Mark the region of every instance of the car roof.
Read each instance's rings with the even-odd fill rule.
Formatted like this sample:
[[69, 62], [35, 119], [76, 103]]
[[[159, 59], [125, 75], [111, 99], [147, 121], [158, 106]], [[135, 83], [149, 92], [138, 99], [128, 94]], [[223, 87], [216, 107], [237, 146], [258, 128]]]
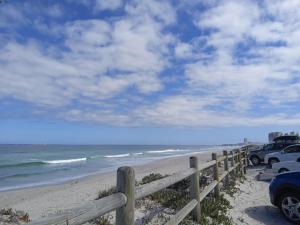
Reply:
[[299, 136], [297, 135], [283, 135], [285, 136], [280, 136], [276, 138], [275, 137], [273, 141], [275, 141], [273, 142], [284, 140], [284, 141], [291, 140], [299, 140]]

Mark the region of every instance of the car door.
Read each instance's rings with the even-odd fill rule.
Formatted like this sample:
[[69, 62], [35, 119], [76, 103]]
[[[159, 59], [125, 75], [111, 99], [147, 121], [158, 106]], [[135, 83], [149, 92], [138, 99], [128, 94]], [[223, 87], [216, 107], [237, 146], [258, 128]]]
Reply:
[[264, 155], [271, 153], [273, 153], [274, 152], [275, 144], [269, 144], [265, 146], [264, 147], [263, 149]]
[[278, 152], [282, 150], [286, 147], [288, 147], [283, 144], [285, 143], [276, 143], [274, 144], [273, 145], [271, 151], [268, 153]]
[[289, 165], [288, 169], [291, 171], [300, 171], [300, 156], [296, 161], [292, 161]]
[[291, 146], [285, 149], [284, 154], [281, 155], [282, 160], [279, 161], [296, 161], [299, 156], [300, 158], [300, 144], [298, 147], [298, 145], [296, 146]]

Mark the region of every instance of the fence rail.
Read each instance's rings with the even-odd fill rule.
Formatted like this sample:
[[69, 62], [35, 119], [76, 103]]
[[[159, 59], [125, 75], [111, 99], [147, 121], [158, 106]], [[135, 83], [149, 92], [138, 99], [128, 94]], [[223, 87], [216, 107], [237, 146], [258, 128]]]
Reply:
[[[177, 225], [191, 212], [194, 220], [199, 222], [201, 214], [200, 209], [201, 202], [212, 190], [217, 198], [220, 193], [220, 184], [225, 178], [225, 188], [228, 187], [230, 175], [238, 173], [242, 174], [246, 173], [247, 159], [247, 146], [240, 149], [228, 152], [223, 150], [223, 155], [219, 156], [215, 153], [212, 153], [212, 160], [203, 164], [199, 165], [197, 157], [190, 157], [190, 168], [172, 175], [143, 185], [135, 186], [135, 176], [134, 169], [130, 167], [120, 167], [117, 172], [117, 193], [111, 195], [88, 203], [79, 208], [72, 209], [62, 215], [44, 218], [39, 220], [28, 223], [28, 225], [80, 225], [97, 218], [116, 209], [116, 225], [131, 225], [135, 224], [134, 213], [135, 200], [140, 199], [170, 186], [186, 178], [190, 178], [190, 188], [191, 201], [174, 215], [165, 225]], [[200, 192], [199, 181], [200, 172], [208, 168], [213, 168], [213, 177], [215, 179]], [[224, 163], [224, 169], [220, 172], [220, 164]]]

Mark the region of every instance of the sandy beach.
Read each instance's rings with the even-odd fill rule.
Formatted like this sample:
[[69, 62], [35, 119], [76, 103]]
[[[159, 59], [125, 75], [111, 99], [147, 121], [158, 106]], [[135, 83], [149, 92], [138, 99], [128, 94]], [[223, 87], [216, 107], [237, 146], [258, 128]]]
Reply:
[[227, 195], [226, 197], [230, 202], [233, 207], [229, 213], [232, 218], [235, 225], [287, 225], [291, 224], [281, 215], [280, 210], [271, 204], [269, 197], [268, 189], [270, 181], [258, 181], [256, 178], [258, 174], [261, 169], [248, 169], [246, 177], [246, 181], [238, 185], [238, 192], [232, 197]]
[[[56, 214], [69, 209], [78, 207], [87, 202], [95, 199], [99, 191], [110, 188], [116, 184], [116, 171], [102, 173], [57, 185], [36, 187], [4, 192], [0, 192], [0, 208], [8, 207], [18, 210], [23, 210], [29, 213], [31, 221], [49, 215]], [[274, 225], [278, 224], [287, 225], [289, 224], [283, 217], [278, 209], [271, 204], [269, 200], [268, 190], [269, 182], [265, 181], [259, 181], [255, 178], [262, 169], [249, 168], [247, 173], [245, 182], [237, 184], [238, 190], [233, 197], [226, 194], [224, 195], [230, 202], [233, 208], [228, 213], [235, 225], [245, 224], [246, 225]], [[134, 166], [136, 173], [136, 179], [139, 181], [145, 176], [151, 173], [172, 174], [176, 172], [181, 171], [189, 167], [189, 155], [181, 156], [163, 159], [150, 163], [144, 165]], [[197, 155], [200, 163], [211, 160], [211, 152], [206, 152]], [[136, 213], [137, 218], [142, 218], [144, 214], [143, 210], [139, 209]]]
[[[99, 174], [60, 184], [48, 186], [36, 187], [4, 192], [0, 192], [0, 208], [7, 207], [28, 212], [32, 220], [49, 215], [58, 213], [61, 211], [80, 206], [84, 203], [95, 199], [99, 191], [115, 186], [116, 182], [116, 171], [100, 173]], [[151, 173], [171, 174], [189, 168], [189, 155], [174, 157], [158, 160], [144, 165], [134, 166], [137, 180], [141, 180], [142, 177]], [[211, 160], [211, 152], [204, 152], [197, 155], [200, 163]]]

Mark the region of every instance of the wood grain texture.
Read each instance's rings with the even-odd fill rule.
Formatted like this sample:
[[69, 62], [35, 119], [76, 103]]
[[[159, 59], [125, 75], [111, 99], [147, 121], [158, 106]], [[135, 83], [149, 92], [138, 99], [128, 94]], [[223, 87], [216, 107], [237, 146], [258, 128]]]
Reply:
[[117, 191], [122, 193], [127, 197], [127, 201], [125, 205], [121, 207], [116, 210], [116, 225], [134, 225], [135, 221], [134, 213], [135, 205], [135, 173], [133, 168], [129, 167], [119, 167], [117, 173]]
[[178, 225], [192, 210], [197, 206], [198, 202], [197, 200], [193, 199], [183, 208], [179, 211], [172, 217], [171, 218], [165, 225]]
[[102, 198], [98, 200], [95, 200], [78, 208], [70, 209], [69, 212], [56, 216], [52, 216], [39, 220], [34, 221], [26, 224], [29, 225], [66, 225], [67, 223], [70, 225], [79, 225], [99, 217], [120, 207], [126, 204], [127, 199], [125, 195], [121, 193], [117, 193], [112, 195]]
[[198, 161], [197, 157], [190, 157], [190, 168], [192, 168], [196, 169], [196, 172], [193, 174], [191, 176], [190, 191], [191, 199], [195, 199], [197, 202], [197, 204], [193, 210], [192, 215], [193, 219], [198, 222], [200, 222], [201, 211], [200, 202], [200, 193], [199, 178]]

